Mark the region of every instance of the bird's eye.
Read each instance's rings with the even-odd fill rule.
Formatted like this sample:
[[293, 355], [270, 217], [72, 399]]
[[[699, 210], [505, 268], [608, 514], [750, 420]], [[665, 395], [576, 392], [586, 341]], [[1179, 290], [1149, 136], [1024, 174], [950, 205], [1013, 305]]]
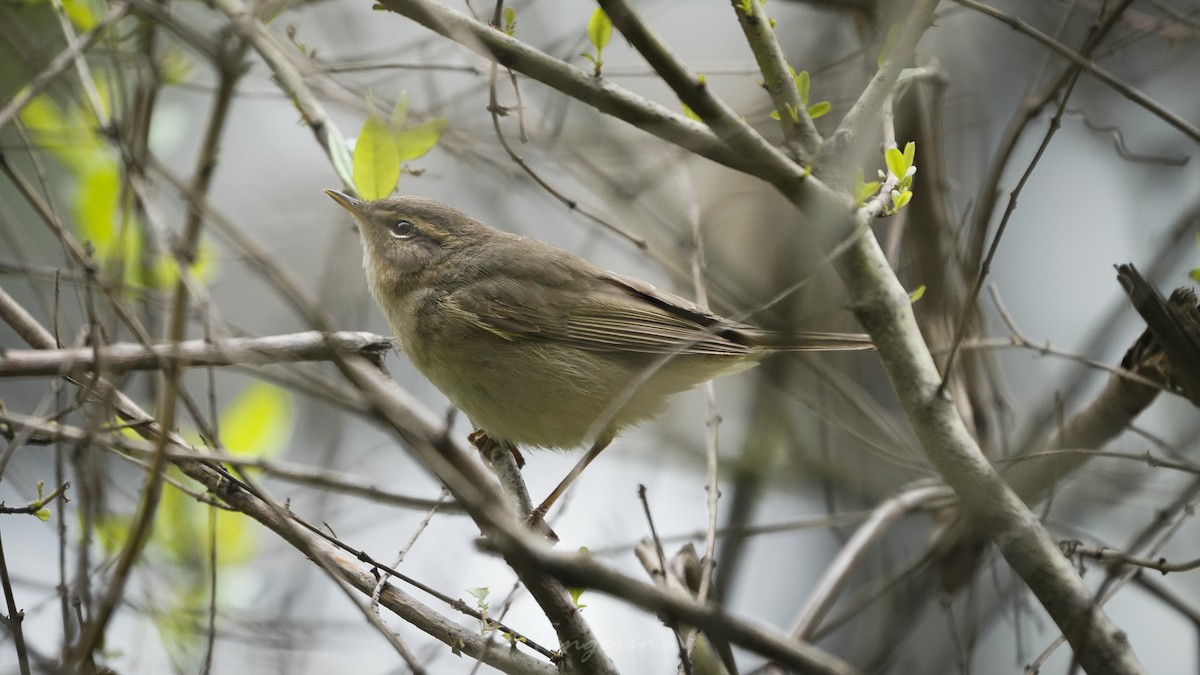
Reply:
[[391, 236], [398, 239], [408, 239], [414, 237], [417, 233], [417, 228], [411, 221], [404, 220], [389, 222], [388, 226]]

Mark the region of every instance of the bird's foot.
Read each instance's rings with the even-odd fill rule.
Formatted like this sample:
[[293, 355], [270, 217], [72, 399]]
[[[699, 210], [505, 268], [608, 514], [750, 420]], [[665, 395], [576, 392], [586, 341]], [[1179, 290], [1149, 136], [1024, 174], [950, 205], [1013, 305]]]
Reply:
[[468, 435], [468, 441], [477, 448], [485, 460], [490, 461], [490, 455], [498, 443], [502, 443], [511, 453], [519, 470], [525, 466], [525, 459], [516, 446], [510, 443], [494, 440], [482, 429], [477, 429]]

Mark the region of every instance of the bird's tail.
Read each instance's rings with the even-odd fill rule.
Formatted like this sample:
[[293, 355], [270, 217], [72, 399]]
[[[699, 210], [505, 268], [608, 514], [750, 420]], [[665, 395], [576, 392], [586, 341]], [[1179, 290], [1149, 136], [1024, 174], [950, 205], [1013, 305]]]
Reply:
[[755, 333], [756, 340], [762, 346], [772, 350], [787, 351], [835, 351], [874, 350], [875, 346], [867, 334], [820, 332], [782, 333], [765, 331]]

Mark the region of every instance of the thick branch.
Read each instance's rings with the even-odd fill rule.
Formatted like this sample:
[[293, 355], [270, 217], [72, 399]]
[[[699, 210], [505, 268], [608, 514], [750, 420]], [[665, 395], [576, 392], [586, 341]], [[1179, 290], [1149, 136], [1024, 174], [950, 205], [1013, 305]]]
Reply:
[[1125, 634], [1113, 625], [1044, 527], [992, 466], [969, 433], [948, 396], [938, 394], [942, 379], [920, 334], [907, 293], [896, 278], [875, 238], [866, 234], [835, 264], [855, 304], [855, 313], [876, 344], [884, 366], [918, 438], [934, 466], [959, 497], [966, 512], [998, 548], [1007, 561], [1030, 588], [1070, 642], [1079, 661], [1089, 673], [1144, 673], [1129, 647]]
[[115, 374], [133, 370], [150, 370], [162, 368], [168, 362], [184, 367], [237, 365], [241, 366], [306, 361], [329, 361], [337, 354], [357, 354], [378, 361], [386, 351], [393, 347], [393, 341], [389, 338], [365, 332], [320, 333], [316, 330], [298, 333], [252, 338], [233, 338], [217, 341], [191, 340], [173, 344], [161, 344], [148, 347], [137, 343], [115, 343], [96, 349], [91, 347], [67, 349], [31, 350], [6, 350], [0, 353], [0, 377], [80, 375], [94, 370], [98, 361], [103, 364], [105, 372]]
[[671, 590], [662, 589], [619, 573], [587, 556], [560, 553], [541, 547], [535, 548], [515, 539], [497, 538], [491, 542], [509, 557], [525, 559], [530, 564], [547, 571], [570, 586], [588, 588], [619, 598], [637, 607], [663, 615], [675, 623], [691, 626], [767, 657], [797, 673], [849, 674], [857, 672], [851, 665], [805, 642], [795, 641], [779, 633], [730, 616], [718, 606], [700, 602]]

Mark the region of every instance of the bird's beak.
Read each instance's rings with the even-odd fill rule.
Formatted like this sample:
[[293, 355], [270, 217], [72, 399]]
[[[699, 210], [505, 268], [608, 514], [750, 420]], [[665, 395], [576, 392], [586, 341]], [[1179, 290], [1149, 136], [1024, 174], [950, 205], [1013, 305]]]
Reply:
[[360, 200], [338, 191], [330, 189], [326, 189], [323, 191], [342, 207], [349, 211], [352, 215], [359, 216], [363, 215], [366, 207], [366, 203]]

